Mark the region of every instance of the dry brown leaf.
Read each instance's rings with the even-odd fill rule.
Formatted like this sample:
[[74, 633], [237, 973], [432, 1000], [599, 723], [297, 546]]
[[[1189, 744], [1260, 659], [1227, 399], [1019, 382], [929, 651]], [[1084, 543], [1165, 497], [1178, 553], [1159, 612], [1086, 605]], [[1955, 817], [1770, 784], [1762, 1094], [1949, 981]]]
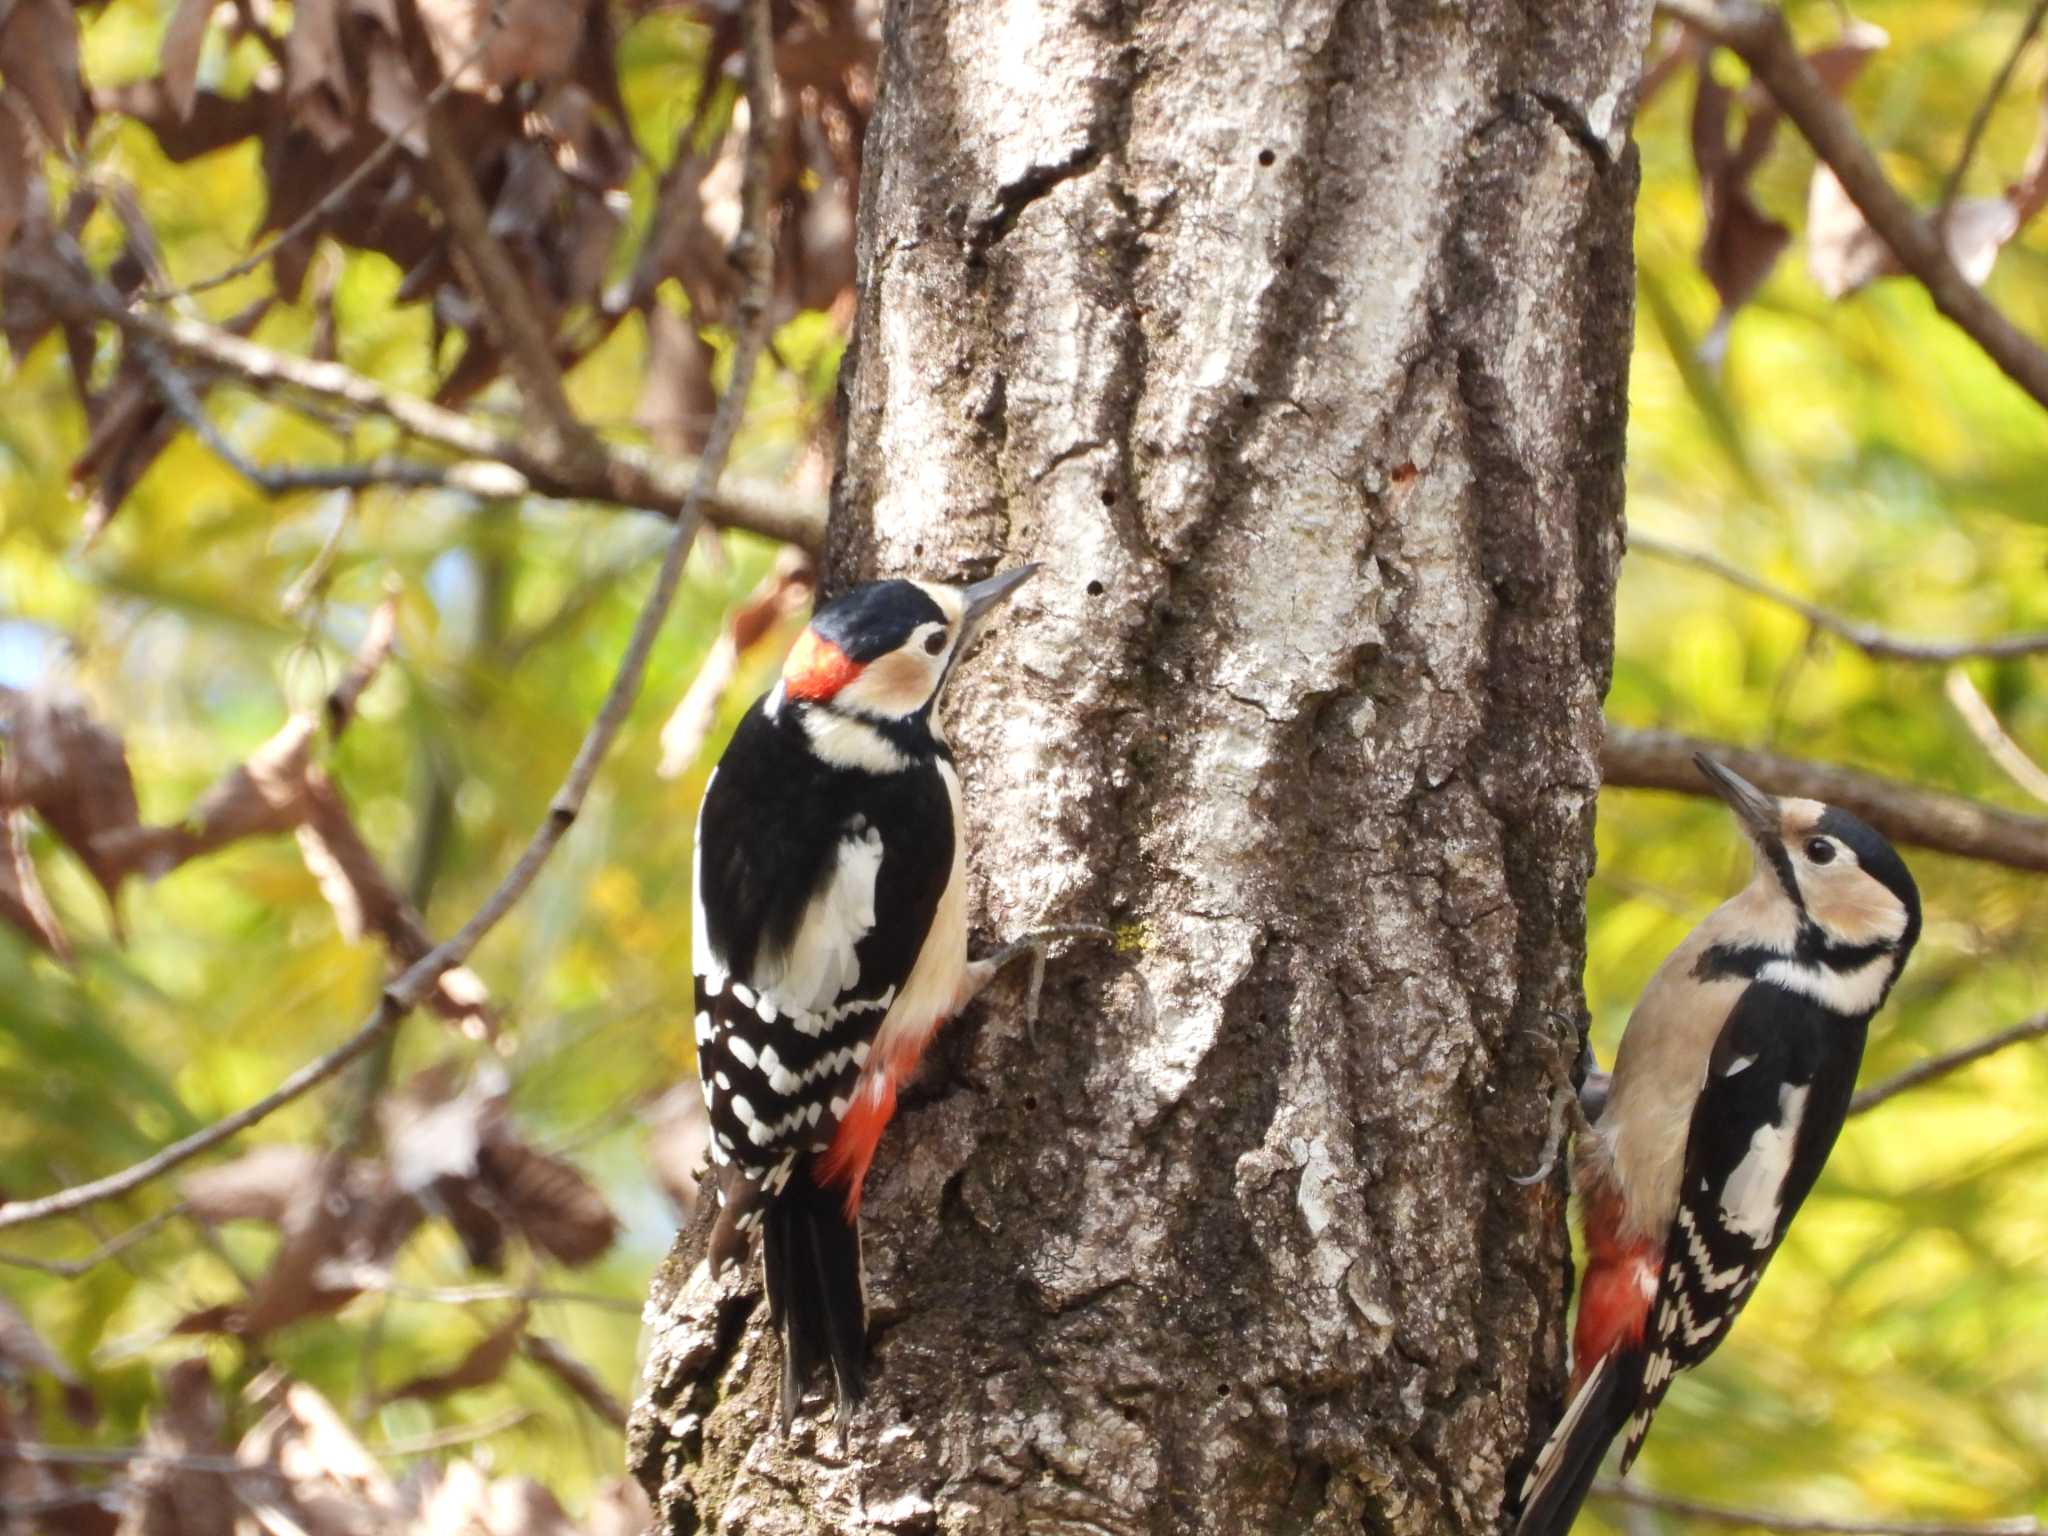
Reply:
[[175, 1458], [222, 1455], [225, 1411], [206, 1359], [195, 1357], [173, 1364], [164, 1374], [164, 1398], [144, 1437], [145, 1449], [170, 1460], [143, 1460], [131, 1472], [132, 1495], [125, 1504], [119, 1527], [122, 1536], [232, 1536], [238, 1506], [233, 1482], [214, 1473], [177, 1466]]
[[217, 0], [178, 0], [178, 5], [166, 27], [160, 57], [160, 77], [174, 115], [181, 122], [191, 118], [196, 95], [197, 77], [207, 29]]
[[282, 1485], [267, 1479], [245, 1479], [238, 1484], [242, 1499], [254, 1509], [262, 1530], [272, 1536], [296, 1528], [310, 1536], [380, 1536], [394, 1526], [400, 1510], [396, 1490], [388, 1476], [322, 1395], [302, 1382], [286, 1381], [273, 1371], [253, 1383], [247, 1395], [269, 1408], [236, 1449], [236, 1459], [246, 1466], [271, 1469], [281, 1475]]
[[112, 899], [125, 869], [107, 856], [100, 841], [110, 835], [134, 830], [138, 824], [138, 804], [121, 737], [91, 717], [82, 702], [47, 690], [27, 692], [0, 687], [0, 729], [5, 731], [8, 753], [0, 763], [0, 804], [27, 805], [74, 851]]
[[292, 1143], [270, 1143], [254, 1147], [235, 1160], [189, 1174], [180, 1184], [180, 1194], [193, 1217], [213, 1225], [235, 1220], [257, 1220], [281, 1225], [296, 1195], [319, 1177], [322, 1155], [313, 1147]]
[[702, 1093], [696, 1082], [678, 1084], [664, 1093], [647, 1114], [651, 1126], [646, 1150], [654, 1176], [676, 1207], [681, 1221], [687, 1223], [699, 1199], [700, 1180], [708, 1159], [710, 1128]]
[[657, 771], [662, 778], [675, 778], [688, 770], [701, 754], [744, 656], [774, 631], [808, 609], [815, 593], [815, 570], [807, 554], [793, 547], [784, 547], [769, 573], [731, 613], [695, 678], [661, 732], [662, 755]]
[[479, 1179], [500, 1208], [530, 1242], [566, 1266], [589, 1264], [608, 1250], [618, 1233], [618, 1220], [595, 1185], [570, 1163], [527, 1145], [515, 1135], [504, 1115], [488, 1119], [479, 1159]]
[[[563, 77], [577, 65], [590, 0], [418, 0], [418, 6], [443, 74], [455, 71], [482, 40], [481, 54], [457, 74], [457, 87], [466, 91], [494, 89], [523, 80], [552, 81]], [[495, 11], [502, 23], [485, 38]]]
[[282, 1240], [270, 1266], [232, 1322], [232, 1332], [255, 1339], [305, 1317], [335, 1311], [358, 1293], [353, 1286], [329, 1287], [320, 1280], [323, 1269], [344, 1258], [351, 1226], [362, 1217], [340, 1158], [322, 1157], [289, 1194], [280, 1225]]
[[473, 1462], [462, 1460], [432, 1470], [417, 1501], [416, 1511], [405, 1529], [406, 1536], [583, 1536], [546, 1489], [527, 1479], [510, 1478], [492, 1479]]
[[[1721, 300], [1721, 313], [1702, 351], [1717, 357], [1734, 314], [1761, 286], [1792, 239], [1788, 226], [1764, 213], [1753, 199], [1752, 179], [1771, 148], [1782, 115], [1775, 101], [1754, 85], [1743, 97], [1745, 115], [1741, 137], [1731, 143], [1729, 132], [1735, 94], [1712, 77], [1712, 50], [1701, 50], [1697, 64], [1697, 84], [1690, 129], [1692, 150], [1707, 219], [1698, 262]], [[1808, 55], [1806, 60], [1832, 94], [1842, 94], [1889, 37], [1878, 27], [1850, 18], [1836, 44]]]
[[[1807, 233], [1809, 270], [1819, 288], [1829, 299], [1843, 299], [1879, 278], [1905, 274], [1889, 244], [1871, 228], [1830, 169], [1824, 164], [1816, 166], [1809, 190]], [[1957, 201], [1942, 232], [1950, 259], [1972, 285], [1980, 285], [1989, 278], [2000, 250], [2021, 228], [2020, 212], [2006, 198], [1976, 198]]]
[[527, 1322], [527, 1309], [523, 1304], [505, 1318], [449, 1371], [416, 1377], [384, 1395], [384, 1401], [440, 1398], [453, 1392], [487, 1384], [498, 1379], [518, 1352]]
[[0, 918], [25, 932], [47, 952], [68, 963], [72, 957], [67, 938], [42, 889], [37, 871], [27, 848], [21, 817], [11, 810], [0, 810]]
[[292, 13], [292, 28], [286, 43], [285, 63], [286, 101], [294, 125], [307, 131], [327, 149], [334, 152], [348, 144], [355, 131], [350, 119], [356, 102], [344, 49], [343, 28], [346, 0], [297, 0]]
[[38, 174], [37, 152], [16, 113], [0, 104], [0, 257], [5, 255], [24, 219], [31, 195], [31, 184]]
[[625, 1405], [607, 1389], [594, 1372], [553, 1340], [537, 1335], [525, 1339], [524, 1348], [527, 1357], [552, 1375], [604, 1420], [622, 1430], [627, 1426], [627, 1411]]
[[0, 16], [0, 71], [10, 93], [17, 93], [27, 102], [44, 137], [54, 146], [63, 146], [74, 132], [81, 137], [90, 120], [90, 108], [79, 73], [78, 28], [73, 7], [62, 0], [19, 0]]

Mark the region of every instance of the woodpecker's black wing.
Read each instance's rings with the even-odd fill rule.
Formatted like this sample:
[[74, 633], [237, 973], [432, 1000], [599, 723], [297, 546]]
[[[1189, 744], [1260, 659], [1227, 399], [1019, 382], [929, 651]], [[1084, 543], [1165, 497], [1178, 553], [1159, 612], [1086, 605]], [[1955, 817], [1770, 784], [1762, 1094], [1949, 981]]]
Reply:
[[1750, 1296], [1795, 1214], [1816, 1180], [1844, 1123], [1863, 1049], [1868, 1018], [1838, 1015], [1803, 993], [1757, 980], [1739, 998], [1713, 1050], [1703, 1091], [1691, 1119], [1678, 1207], [1664, 1244], [1662, 1273], [1648, 1328], [1640, 1400], [1630, 1420], [1619, 1469], [1627, 1471], [1676, 1372], [1697, 1365], [1713, 1352]]

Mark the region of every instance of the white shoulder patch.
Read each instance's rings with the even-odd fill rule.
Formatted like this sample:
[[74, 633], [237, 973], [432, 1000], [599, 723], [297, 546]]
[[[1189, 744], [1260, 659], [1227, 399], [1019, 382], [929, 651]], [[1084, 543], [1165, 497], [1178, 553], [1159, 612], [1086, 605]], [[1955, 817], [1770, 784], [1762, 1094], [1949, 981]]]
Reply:
[[1722, 1223], [1728, 1230], [1747, 1236], [1757, 1249], [1768, 1247], [1776, 1233], [1783, 1186], [1788, 1175], [1809, 1089], [1787, 1085], [1780, 1088], [1778, 1122], [1756, 1128], [1748, 1150], [1722, 1188], [1720, 1199]]
[[1855, 970], [1839, 971], [1823, 964], [1786, 960], [1770, 961], [1759, 970], [1757, 978], [1812, 998], [1832, 1011], [1849, 1017], [1874, 1012], [1882, 999], [1893, 963], [1890, 954], [1881, 954]]
[[911, 766], [911, 760], [870, 723], [827, 708], [813, 708], [802, 711], [803, 724], [818, 757], [832, 765], [880, 774], [899, 772]]
[[799, 1016], [821, 1015], [858, 982], [860, 971], [856, 946], [876, 925], [875, 888], [885, 849], [879, 830], [858, 819], [837, 846], [833, 872], [808, 906], [785, 953], [758, 955], [752, 979], [764, 1008], [772, 1001], [779, 1012]]

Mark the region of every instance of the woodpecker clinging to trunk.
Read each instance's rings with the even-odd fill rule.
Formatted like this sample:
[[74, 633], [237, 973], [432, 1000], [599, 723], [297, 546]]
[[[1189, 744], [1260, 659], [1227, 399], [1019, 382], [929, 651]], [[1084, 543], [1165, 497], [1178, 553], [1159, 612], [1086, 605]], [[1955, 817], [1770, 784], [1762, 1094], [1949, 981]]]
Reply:
[[699, 1070], [710, 1118], [715, 1191], [721, 1205], [708, 1248], [713, 1274], [746, 1253], [751, 1232], [761, 1232], [766, 1298], [783, 1343], [782, 1417], [787, 1424], [817, 1363], [831, 1363], [842, 1432], [863, 1388], [866, 1332], [857, 1221], [863, 1181], [902, 1084], [938, 1026], [965, 1003], [1012, 952], [968, 963], [959, 785], [950, 750], [932, 715], [941, 689], [989, 612], [1038, 568], [1027, 565], [965, 588], [895, 579], [859, 587], [820, 609], [791, 652], [777, 685], [747, 711], [706, 787], [697, 825], [693, 887], [694, 1014]]
[[1847, 1115], [1869, 1022], [1904, 967], [1922, 925], [1917, 886], [1882, 835], [1848, 812], [1806, 799], [1774, 799], [1704, 755], [1695, 762], [1732, 808], [1755, 848], [1755, 877], [1703, 921], [1657, 970], [1630, 1017], [1592, 1137], [1581, 1137], [1573, 1157], [1587, 1256], [1574, 1337], [1572, 1386], [1564, 1413], [1524, 1485], [1516, 1536], [1563, 1536], [1587, 1494], [1609, 1442], [1626, 1428], [1620, 1467], [1626, 1472], [1675, 1373], [1703, 1361], [1726, 1335], [1819, 1173]]

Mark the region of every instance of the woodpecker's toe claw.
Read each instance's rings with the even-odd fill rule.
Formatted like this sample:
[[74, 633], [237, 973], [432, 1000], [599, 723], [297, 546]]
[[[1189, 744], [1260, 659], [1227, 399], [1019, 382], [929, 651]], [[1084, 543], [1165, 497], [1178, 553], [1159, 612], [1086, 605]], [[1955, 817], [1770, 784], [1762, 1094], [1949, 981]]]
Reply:
[[1115, 936], [1111, 929], [1094, 923], [1055, 926], [1033, 931], [1009, 942], [992, 955], [967, 965], [960, 1002], [962, 1006], [980, 992], [1000, 970], [1019, 957], [1029, 955], [1032, 964], [1027, 985], [1025, 1018], [1027, 1034], [1036, 1028], [1046, 965], [1046, 950], [1051, 943], [1065, 938], [1091, 938], [1114, 942]]
[[1555, 1169], [1564, 1143], [1567, 1119], [1577, 1100], [1568, 1084], [1553, 1091], [1543, 1154], [1537, 1168], [1527, 1175], [1508, 1175], [1510, 1181], [1520, 1186], [1532, 1186], [1549, 1178]]

